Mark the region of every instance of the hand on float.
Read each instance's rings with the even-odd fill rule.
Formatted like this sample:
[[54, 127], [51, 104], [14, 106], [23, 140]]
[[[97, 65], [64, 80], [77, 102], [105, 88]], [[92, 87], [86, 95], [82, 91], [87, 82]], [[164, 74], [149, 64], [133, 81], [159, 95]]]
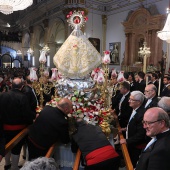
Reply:
[[120, 142], [120, 144], [126, 144], [126, 139], [121, 139]]
[[121, 128], [119, 131], [119, 133], [122, 133], [122, 131], [126, 131], [126, 128]]
[[39, 115], [39, 113], [37, 113], [35, 118], [33, 122], [35, 122]]

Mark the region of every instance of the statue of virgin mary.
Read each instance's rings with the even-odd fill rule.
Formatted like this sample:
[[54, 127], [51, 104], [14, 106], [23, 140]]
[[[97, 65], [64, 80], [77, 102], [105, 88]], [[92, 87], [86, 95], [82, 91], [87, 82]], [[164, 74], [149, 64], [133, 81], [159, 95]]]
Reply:
[[55, 55], [53, 59], [54, 63], [63, 76], [71, 79], [82, 79], [95, 68], [99, 66], [101, 63], [101, 55], [86, 37], [80, 29], [84, 24], [86, 20], [85, 21], [84, 13], [80, 11], [76, 12], [75, 10], [74, 12], [70, 14], [68, 21], [69, 23], [74, 29], [70, 35], [63, 44], [60, 48]]

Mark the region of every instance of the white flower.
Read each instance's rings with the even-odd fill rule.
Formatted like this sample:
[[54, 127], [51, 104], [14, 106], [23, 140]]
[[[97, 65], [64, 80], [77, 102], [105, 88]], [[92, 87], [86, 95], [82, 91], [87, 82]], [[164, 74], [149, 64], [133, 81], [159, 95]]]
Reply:
[[88, 102], [89, 107], [91, 104], [91, 102]]
[[80, 94], [81, 95], [83, 96], [85, 94], [82, 90]]
[[73, 116], [69, 113], [67, 116], [68, 116], [69, 118]]
[[94, 115], [99, 115], [99, 113], [98, 112], [94, 112]]

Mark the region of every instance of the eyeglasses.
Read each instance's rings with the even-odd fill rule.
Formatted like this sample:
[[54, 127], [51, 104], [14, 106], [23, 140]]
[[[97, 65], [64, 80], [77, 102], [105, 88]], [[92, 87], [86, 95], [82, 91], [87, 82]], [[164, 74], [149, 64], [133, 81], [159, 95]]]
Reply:
[[144, 92], [148, 93], [149, 92], [153, 90], [145, 90]]
[[158, 119], [158, 120], [152, 122], [148, 121], [144, 121], [143, 119], [142, 123], [147, 126], [148, 126], [152, 124], [157, 122], [162, 121], [162, 119]]
[[138, 101], [140, 100], [137, 100], [129, 98], [129, 102], [133, 102]]

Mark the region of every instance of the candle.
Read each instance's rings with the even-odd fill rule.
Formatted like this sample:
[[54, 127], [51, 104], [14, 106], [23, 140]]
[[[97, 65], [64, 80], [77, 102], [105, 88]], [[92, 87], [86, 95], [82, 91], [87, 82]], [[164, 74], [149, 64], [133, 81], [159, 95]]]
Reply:
[[158, 91], [158, 98], [160, 96], [160, 92], [161, 84], [161, 78], [159, 78], [159, 82]]
[[50, 55], [48, 55], [47, 58], [47, 67], [50, 67]]
[[32, 56], [32, 66], [35, 66], [35, 58], [36, 57]]
[[148, 84], [148, 75], [146, 75], [146, 87]]

